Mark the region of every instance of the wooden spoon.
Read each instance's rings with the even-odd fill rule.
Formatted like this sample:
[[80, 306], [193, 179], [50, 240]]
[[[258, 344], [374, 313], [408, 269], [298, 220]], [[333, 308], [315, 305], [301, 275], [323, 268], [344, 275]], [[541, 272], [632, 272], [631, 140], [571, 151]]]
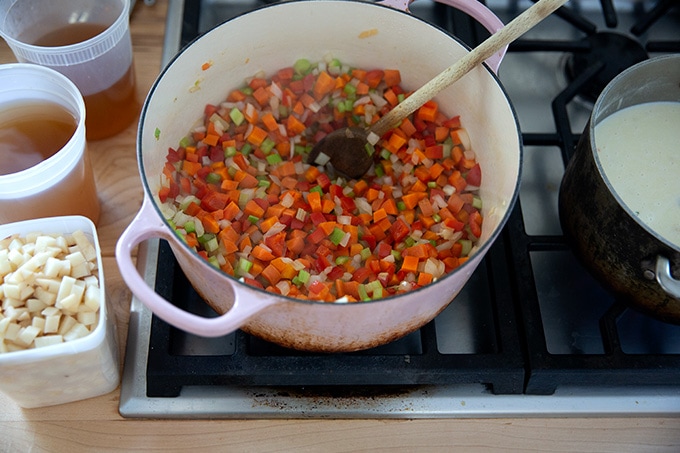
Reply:
[[387, 132], [441, 91], [458, 80], [479, 64], [525, 33], [564, 4], [568, 0], [540, 0], [533, 5], [456, 62], [444, 70], [408, 97], [367, 129], [359, 127], [348, 127], [335, 130], [317, 143], [308, 156], [307, 162], [314, 165], [325, 165], [328, 161], [340, 173], [350, 178], [360, 178], [368, 171], [373, 162], [373, 158], [366, 150], [367, 143], [374, 144]]

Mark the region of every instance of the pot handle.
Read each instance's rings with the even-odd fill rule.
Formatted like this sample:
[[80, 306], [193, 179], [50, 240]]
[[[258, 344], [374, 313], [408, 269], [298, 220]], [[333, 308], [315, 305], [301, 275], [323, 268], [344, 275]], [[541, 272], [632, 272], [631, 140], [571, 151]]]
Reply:
[[[483, 26], [492, 34], [503, 28], [504, 24], [494, 13], [483, 4], [476, 0], [434, 0], [453, 7], [467, 14], [472, 17]], [[507, 45], [504, 48], [486, 60], [487, 65], [492, 69], [494, 73], [497, 73], [501, 62], [504, 57], [508, 47]], [[416, 0], [382, 0], [377, 3], [407, 12], [409, 12], [408, 6]]]
[[657, 258], [655, 271], [656, 279], [659, 284], [666, 293], [673, 297], [680, 299], [680, 280], [677, 280], [672, 277], [670, 267], [670, 263], [669, 259], [660, 255]]
[[116, 245], [116, 258], [122, 277], [135, 296], [155, 314], [171, 325], [187, 332], [204, 337], [216, 337], [228, 334], [235, 331], [245, 324], [249, 318], [271, 305], [277, 303], [277, 299], [269, 298], [250, 298], [245, 304], [240, 300], [238, 291], [234, 291], [234, 303], [227, 313], [215, 318], [208, 318], [192, 314], [179, 308], [156, 293], [140, 275], [132, 259], [132, 252], [138, 244], [147, 239], [160, 238], [170, 241], [176, 239], [165, 224], [161, 221], [151, 201], [145, 196], [142, 206], [133, 220], [120, 237]]

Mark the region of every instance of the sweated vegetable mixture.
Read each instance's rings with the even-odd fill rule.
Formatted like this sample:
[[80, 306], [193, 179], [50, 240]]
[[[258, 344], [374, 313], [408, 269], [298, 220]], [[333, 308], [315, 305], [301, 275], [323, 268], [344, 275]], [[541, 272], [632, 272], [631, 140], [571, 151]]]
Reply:
[[398, 70], [366, 70], [347, 67], [334, 59], [313, 64], [303, 58], [268, 79], [258, 74], [241, 88], [231, 92], [223, 103], [205, 106], [202, 124], [189, 132], [176, 149], [168, 149], [162, 188], [157, 193], [167, 219], [189, 246], [216, 267], [246, 283], [290, 297], [328, 301], [358, 301], [386, 297], [428, 284], [463, 264], [482, 231], [481, 200], [476, 193], [481, 181], [481, 170], [459, 117], [447, 118], [431, 100], [366, 151], [374, 154], [375, 164], [362, 180], [348, 180], [324, 171], [324, 167], [306, 164], [306, 158], [314, 143], [333, 130], [346, 126], [367, 126], [406, 97]]

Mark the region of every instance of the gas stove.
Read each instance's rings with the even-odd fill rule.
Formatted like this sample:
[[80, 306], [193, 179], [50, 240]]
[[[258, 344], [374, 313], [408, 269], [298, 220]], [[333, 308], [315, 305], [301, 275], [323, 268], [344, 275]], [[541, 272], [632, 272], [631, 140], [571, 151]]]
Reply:
[[[680, 51], [680, 9], [674, 0], [647, 1], [573, 0], [510, 47], [498, 74], [518, 114], [525, 148], [520, 198], [505, 229], [460, 295], [430, 324], [400, 340], [371, 350], [345, 354], [314, 354], [284, 349], [239, 331], [221, 338], [201, 338], [175, 329], [153, 315], [133, 297], [119, 410], [124, 417], [165, 418], [389, 418], [680, 415], [680, 326], [663, 323], [636, 312], [610, 294], [576, 261], [562, 235], [557, 210], [558, 191], [565, 165], [587, 121], [594, 100], [608, 81], [628, 66], [652, 56]], [[170, 0], [163, 57], [165, 63], [198, 35], [235, 16], [267, 4], [259, 0]], [[190, 286], [165, 242], [152, 240], [139, 247], [138, 266], [150, 287], [179, 306], [205, 316], [216, 316]], [[462, 13], [430, 0], [418, 0], [410, 6], [411, 13], [450, 32], [472, 47], [489, 35]], [[490, 0], [485, 3], [506, 23], [531, 4], [524, 0]]]

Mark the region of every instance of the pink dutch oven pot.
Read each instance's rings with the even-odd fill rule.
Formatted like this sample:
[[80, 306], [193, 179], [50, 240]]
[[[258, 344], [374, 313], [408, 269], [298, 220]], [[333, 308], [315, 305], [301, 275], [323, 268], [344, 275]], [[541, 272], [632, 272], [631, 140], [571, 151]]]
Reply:
[[[154, 197], [160, 186], [161, 173], [168, 147], [175, 147], [201, 115], [205, 104], [217, 102], [259, 70], [268, 75], [302, 57], [318, 62], [329, 54], [356, 67], [400, 68], [404, 87], [416, 88], [440, 72], [468, 51], [467, 47], [445, 32], [407, 13], [408, 0], [391, 0], [378, 4], [352, 1], [316, 0], [277, 3], [230, 20], [201, 36], [179, 53], [158, 77], [144, 104], [137, 139], [138, 162], [145, 193], [142, 207], [117, 243], [116, 256], [122, 276], [136, 297], [161, 319], [182, 330], [202, 336], [221, 336], [239, 329], [285, 347], [319, 352], [344, 352], [370, 348], [393, 341], [423, 326], [439, 314], [461, 290], [503, 227], [517, 198], [522, 150], [520, 129], [513, 108], [495, 74], [505, 51], [501, 52], [441, 93], [436, 99], [448, 115], [461, 115], [484, 173], [480, 192], [483, 202], [484, 225], [481, 240], [472, 257], [458, 269], [427, 286], [405, 294], [363, 303], [325, 303], [299, 300], [267, 292], [247, 285], [211, 266], [183, 243], [163, 217], [161, 207]], [[132, 258], [135, 247], [142, 241], [160, 237], [168, 242], [181, 268], [199, 295], [220, 315], [214, 318], [207, 318], [188, 313], [156, 294], [138, 273]], [[466, 11], [493, 33], [503, 26], [500, 20], [476, 0], [447, 0], [442, 2]], [[201, 69], [206, 61], [212, 63], [208, 70]]]

